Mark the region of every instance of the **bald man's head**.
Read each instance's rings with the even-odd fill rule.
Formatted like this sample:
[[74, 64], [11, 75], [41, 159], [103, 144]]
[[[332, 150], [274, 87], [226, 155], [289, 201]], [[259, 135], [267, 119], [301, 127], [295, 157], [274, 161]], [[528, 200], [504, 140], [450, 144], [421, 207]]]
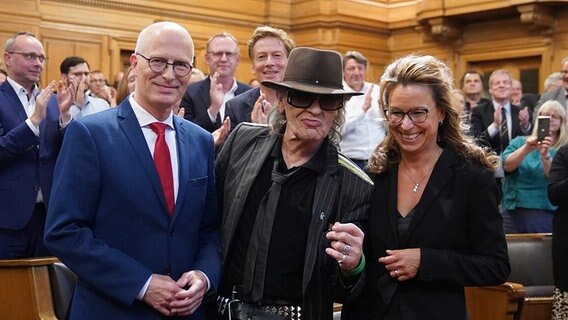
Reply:
[[137, 41], [135, 53], [130, 58], [132, 72], [136, 78], [134, 97], [135, 101], [158, 119], [168, 116], [172, 106], [178, 105], [189, 83], [194, 53], [194, 47], [192, 39], [187, 30], [179, 24], [171, 22], [157, 22], [143, 29], [140, 33]]
[[191, 47], [191, 55], [192, 61], [194, 54], [194, 48], [192, 39], [189, 33], [185, 28], [180, 25], [176, 23], [167, 21], [160, 22], [154, 23], [146, 27], [140, 32], [136, 43], [135, 52], [143, 52], [146, 46], [150, 42], [160, 38], [161, 35], [165, 32], [178, 32], [184, 36], [189, 43], [188, 43]]

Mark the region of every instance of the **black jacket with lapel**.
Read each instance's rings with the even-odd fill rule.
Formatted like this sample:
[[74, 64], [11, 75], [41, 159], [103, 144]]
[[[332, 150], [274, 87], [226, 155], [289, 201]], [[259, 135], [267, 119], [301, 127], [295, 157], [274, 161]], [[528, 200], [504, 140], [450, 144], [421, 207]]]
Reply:
[[[370, 179], [343, 156], [338, 154], [336, 148], [330, 145], [327, 149], [327, 162], [325, 170], [318, 177], [314, 198], [310, 228], [308, 234], [306, 253], [304, 265], [303, 288], [304, 304], [303, 320], [332, 319], [332, 301], [344, 301], [362, 289], [364, 274], [355, 279], [351, 285], [346, 286], [341, 280], [337, 262], [325, 254], [325, 248], [330, 245], [325, 236], [329, 224], [337, 221], [354, 223], [360, 226], [365, 224], [368, 212], [372, 187]], [[217, 187], [223, 213], [222, 222], [222, 253], [225, 260], [229, 250], [250, 189], [263, 164], [279, 137], [270, 133], [270, 129], [265, 126], [242, 123], [230, 134], [217, 159], [216, 170]], [[292, 237], [294, 230], [290, 230]]]

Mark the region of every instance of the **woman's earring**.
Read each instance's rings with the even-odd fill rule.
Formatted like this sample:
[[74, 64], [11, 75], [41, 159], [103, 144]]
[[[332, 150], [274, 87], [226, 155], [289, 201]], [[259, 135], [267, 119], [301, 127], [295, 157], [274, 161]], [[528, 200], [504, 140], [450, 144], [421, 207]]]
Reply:
[[442, 126], [443, 124], [443, 120], [440, 120], [439, 122], [439, 126]]

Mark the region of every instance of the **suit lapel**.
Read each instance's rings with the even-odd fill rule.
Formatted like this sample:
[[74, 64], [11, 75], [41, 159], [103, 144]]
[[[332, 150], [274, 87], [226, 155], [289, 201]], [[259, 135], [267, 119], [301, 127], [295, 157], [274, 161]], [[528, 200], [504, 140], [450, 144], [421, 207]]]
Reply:
[[[387, 181], [388, 186], [386, 186], [387, 190], [388, 196], [383, 200], [387, 207], [389, 228], [388, 231], [392, 236], [388, 238], [393, 241], [388, 244], [392, 248], [399, 248], [398, 229], [398, 210], [397, 206], [398, 182], [398, 166], [393, 166], [391, 170], [387, 173], [389, 178]], [[385, 229], [383, 226], [381, 229]]]
[[9, 106], [12, 110], [14, 115], [16, 115], [18, 119], [18, 123], [24, 122], [27, 118], [26, 112], [19, 99], [17, 94], [7, 80], [0, 87], [0, 91], [3, 93], [7, 100]]
[[251, 87], [245, 85], [239, 82], [237, 82], [237, 89], [235, 91], [235, 96], [245, 92], [251, 89]]
[[222, 247], [224, 260], [227, 256], [227, 251], [242, 214], [248, 195], [253, 183], [277, 140], [277, 136], [273, 135], [269, 135], [268, 131], [263, 134], [256, 136], [251, 145], [245, 144], [244, 149], [236, 156], [248, 157], [248, 161], [243, 167], [244, 172], [239, 179], [232, 178], [232, 184], [236, 184], [236, 190], [234, 198], [234, 204], [230, 207], [230, 211], [227, 215], [228, 221], [223, 221], [224, 234]]
[[210, 77], [207, 77], [203, 82], [201, 88], [200, 87], [199, 94], [201, 107], [195, 106], [196, 110], [198, 108], [207, 111], [211, 102], [210, 99], [210, 90], [211, 82]]
[[167, 207], [158, 174], [139, 123], [127, 98], [123, 103], [119, 105], [118, 116], [118, 123], [124, 133], [132, 148], [132, 152], [135, 153], [149, 180], [156, 194], [160, 200], [166, 213], [167, 211]]
[[260, 97], [260, 88], [256, 88], [249, 94], [248, 95], [247, 99], [245, 102], [245, 106], [244, 110], [242, 110], [243, 114], [245, 114], [245, 120], [246, 122], [250, 122], [252, 121], [251, 114], [257, 99]]
[[[188, 171], [190, 166], [183, 165], [189, 163], [190, 159], [189, 134], [187, 127], [180, 118], [174, 115], [173, 118], [173, 123], [176, 134], [178, 161], [178, 196], [175, 203], [175, 208], [174, 215], [172, 219], [172, 223], [176, 218], [178, 213], [183, 204], [185, 198], [179, 196], [185, 194], [190, 175]], [[166, 205], [164, 199], [164, 208]]]

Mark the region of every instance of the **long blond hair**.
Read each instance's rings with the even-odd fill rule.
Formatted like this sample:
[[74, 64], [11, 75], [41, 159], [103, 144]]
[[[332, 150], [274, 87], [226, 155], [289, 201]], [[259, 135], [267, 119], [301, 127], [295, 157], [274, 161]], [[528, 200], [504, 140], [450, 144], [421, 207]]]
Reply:
[[[552, 149], [558, 149], [562, 146], [568, 142], [568, 126], [566, 116], [566, 111], [564, 106], [555, 100], [550, 100], [543, 103], [538, 110], [538, 115], [542, 115], [543, 113], [554, 114], [560, 116], [561, 123], [557, 135], [557, 139], [551, 146]], [[537, 119], [534, 119], [534, 127], [532, 132], [532, 136], [536, 136], [538, 132], [538, 123]]]
[[[425, 85], [432, 89], [433, 99], [436, 103], [436, 107], [445, 110], [445, 119], [438, 128], [438, 144], [442, 147], [448, 147], [465, 158], [481, 164], [494, 171], [499, 167], [500, 159], [496, 154], [488, 149], [476, 145], [468, 134], [468, 127], [461, 121], [456, 102], [451, 92], [454, 88], [452, 74], [449, 68], [440, 60], [432, 56], [411, 54], [396, 60], [387, 67], [380, 80], [380, 104], [383, 109], [388, 108], [393, 90], [398, 86], [417, 85]], [[383, 141], [376, 149], [369, 162], [369, 172], [380, 173], [387, 171], [389, 166], [400, 162], [400, 153], [399, 146], [390, 134]]]

